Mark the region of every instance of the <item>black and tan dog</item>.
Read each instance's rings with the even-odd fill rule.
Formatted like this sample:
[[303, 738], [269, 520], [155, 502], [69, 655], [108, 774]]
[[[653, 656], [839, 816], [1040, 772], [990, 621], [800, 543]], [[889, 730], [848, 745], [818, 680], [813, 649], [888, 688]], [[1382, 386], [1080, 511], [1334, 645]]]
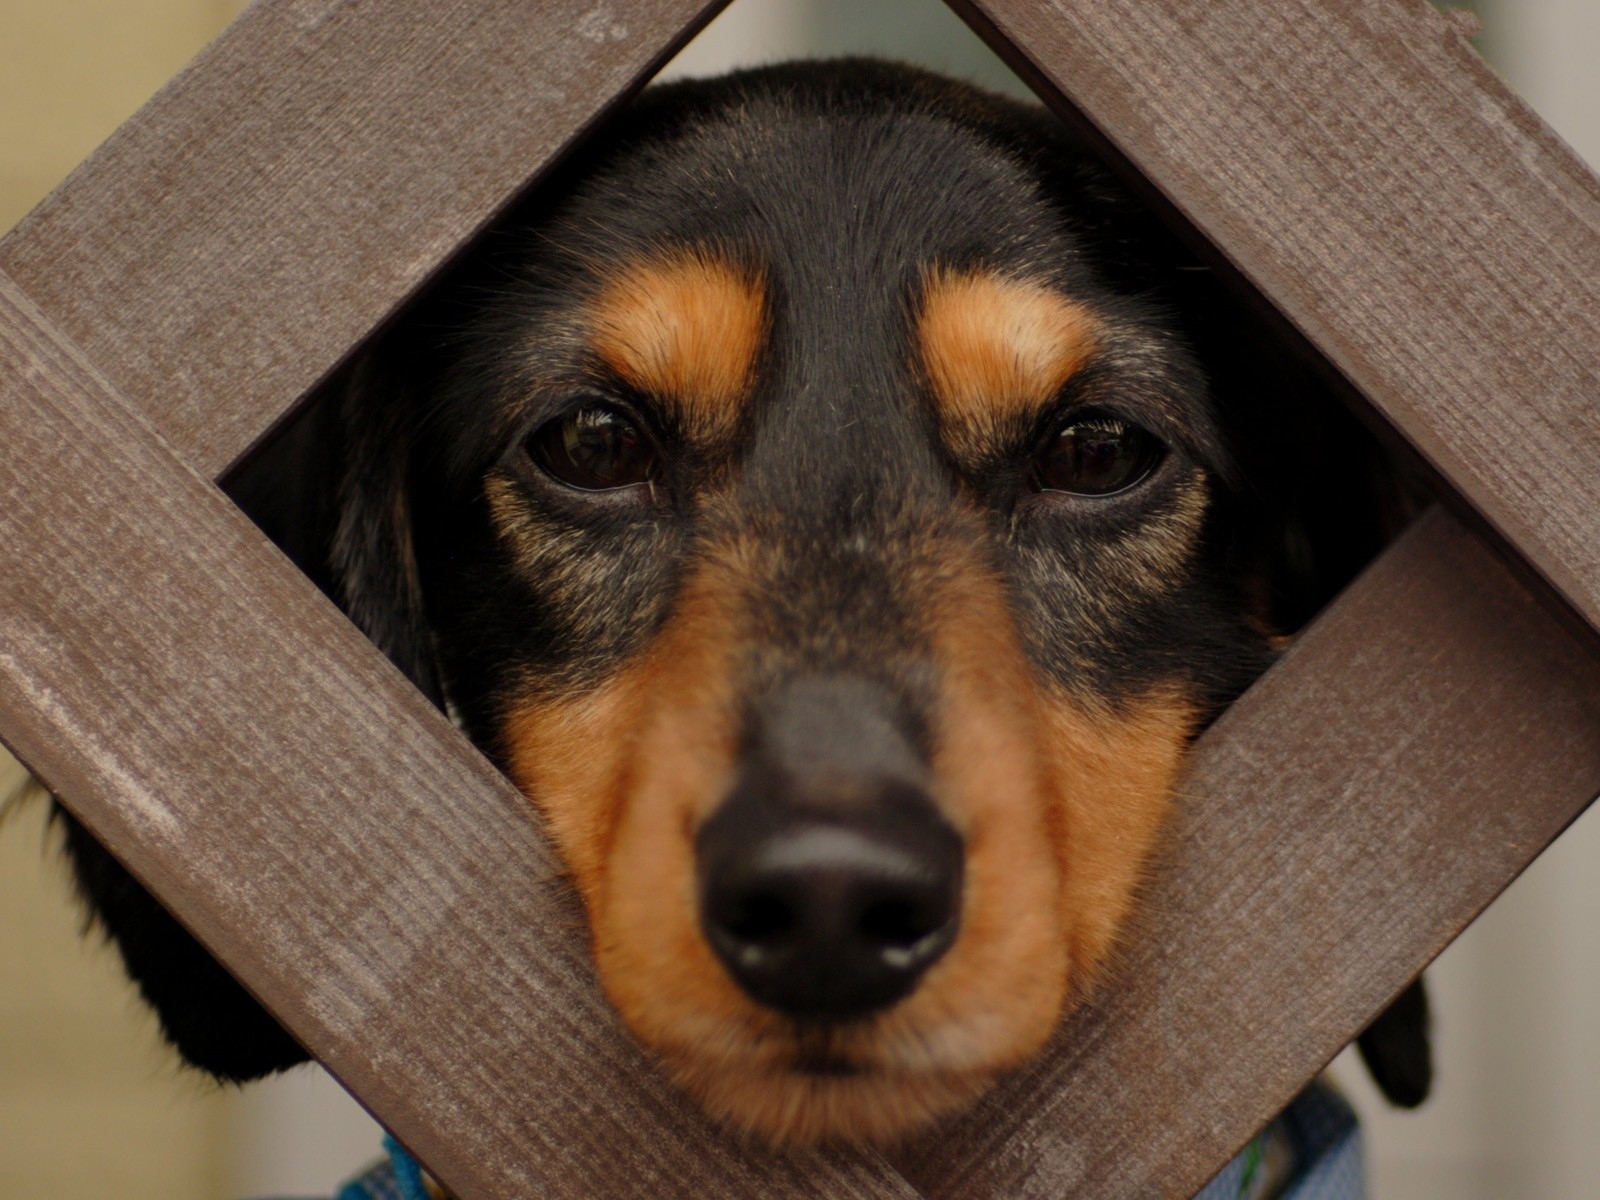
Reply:
[[[626, 1025], [715, 1114], [779, 1140], [892, 1137], [965, 1103], [1040, 1046], [1066, 1009], [1109, 973], [1195, 734], [1270, 662], [1272, 634], [1293, 629], [1348, 576], [1380, 536], [1376, 454], [1346, 417], [1308, 414], [1292, 369], [1246, 336], [1215, 287], [1053, 119], [1036, 110], [905, 69], [862, 62], [777, 68], [646, 92], [351, 367], [337, 389], [237, 482], [237, 494], [385, 651], [498, 761], [542, 814], [586, 903], [601, 980]], [[75, 825], [70, 839], [84, 889], [185, 1057], [222, 1077], [247, 1078], [303, 1059], [303, 1052]], [[1416, 998], [1368, 1041], [1396, 1093], [1426, 1086]]]

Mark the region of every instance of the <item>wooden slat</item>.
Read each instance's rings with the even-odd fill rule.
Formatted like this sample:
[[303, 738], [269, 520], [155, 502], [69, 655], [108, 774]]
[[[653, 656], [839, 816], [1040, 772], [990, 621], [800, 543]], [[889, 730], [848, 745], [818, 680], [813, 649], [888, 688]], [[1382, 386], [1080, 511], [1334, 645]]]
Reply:
[[0, 264], [199, 470], [218, 476], [492, 214], [716, 11], [726, 0], [542, 0], [537, 4], [447, 0], [259, 0], [0, 244]]
[[1044, 1057], [954, 1126], [894, 1157], [909, 1179], [930, 1196], [956, 1198], [1189, 1197], [1498, 893], [1600, 791], [1600, 659], [1547, 611], [1476, 538], [1451, 518], [1436, 511], [1405, 535], [1200, 742], [1182, 788], [1181, 815], [1169, 846], [1170, 869], [1159, 874], [1105, 1004], [1069, 1019]]
[[1141, 0], [951, 0], [1046, 95], [1065, 94], [1064, 114], [1086, 119], [1264, 294], [1532, 563], [1592, 626], [1600, 624], [1600, 181], [1491, 71], [1450, 22], [1422, 0], [1249, 0], [1188, 4]]
[[185, 467], [145, 421], [9, 281], [0, 276], [0, 541], [8, 555], [0, 586], [0, 735], [344, 1082], [466, 1198], [725, 1197], [909, 1198], [915, 1195], [876, 1157], [848, 1154], [781, 1159], [726, 1139], [658, 1077], [619, 1031], [591, 976], [582, 915], [556, 871], [527, 804], [203, 477]]
[[[31, 313], [0, 356], [12, 359], [0, 430], [28, 464], [6, 479], [0, 531], [49, 569], [0, 577], [0, 672], [27, 704], [5, 714], [3, 732], [318, 1051], [467, 1195], [909, 1195], [872, 1160], [840, 1157], [801, 1180], [792, 1165], [732, 1152], [647, 1076], [594, 997], [578, 927], [515, 797], [137, 420], [111, 406], [108, 387]], [[1231, 800], [1211, 832], [1186, 824], [1119, 1009], [1074, 1022], [1054, 1055], [953, 1131], [904, 1160], [940, 1195], [1184, 1194], [1258, 1123], [1594, 790], [1595, 705], [1586, 659], [1469, 539], [1438, 522], [1416, 536], [1305, 645], [1346, 628], [1329, 663], [1304, 649], [1205, 740], [1191, 792]], [[1593, 620], [1594, 540], [1572, 497], [1591, 466], [1593, 419], [1571, 403], [1594, 380], [1592, 312], [1595, 256], [1593, 183], [1480, 74], [1467, 90], [1439, 64], [1471, 57], [1412, 11], [1393, 49], [1394, 14], [1371, 5], [1249, 4], [1176, 8], [1126, 0], [1060, 5], [1029, 31], [1023, 0], [989, 0], [1086, 110], [1115, 125], [1118, 142]], [[2, 246], [6, 264], [204, 471], [221, 471], [566, 138], [597, 110], [616, 44], [583, 60], [554, 111], [575, 113], [516, 169], [521, 124], [494, 123], [503, 91], [544, 77], [499, 67], [517, 53], [571, 62], [559, 39], [518, 37], [493, 6], [390, 4], [377, 26], [356, 21], [359, 6], [304, 1], [261, 6]], [[1331, 87], [1270, 69], [1274, 44], [1367, 82], [1350, 130], [1331, 132], [1286, 92]], [[1375, 958], [1328, 916], [1327, 894], [1385, 920], [1437, 883], [1455, 901], [1372, 931]], [[1255, 961], [1326, 973], [1322, 989], [1232, 989]], [[1325, 705], [1274, 710], [1295, 678], [1354, 661]], [[1482, 230], [1406, 204], [1425, 197], [1492, 194]], [[1487, 803], [1498, 761], [1521, 764], [1522, 806]], [[1387, 206], [1350, 193], [1371, 170], [1412, 186]], [[1389, 671], [1395, 662], [1474, 686], [1484, 705]], [[1481, 787], [1430, 795], [1464, 746]], [[1447, 270], [1393, 271], [1425, 240], [1447, 249]], [[1410, 832], [1435, 837], [1462, 874], [1439, 880]], [[1361, 76], [1363, 62], [1410, 69], [1428, 63], [1414, 97], [1404, 79]], [[1510, 145], [1544, 173], [1531, 184], [1493, 159]], [[1257, 853], [1277, 868], [1246, 888], [1236, 862]], [[1479, 585], [1477, 599], [1439, 581], [1441, 561]], [[1396, 151], [1423, 124], [1426, 171]], [[1542, 399], [1545, 416], [1506, 408], [1514, 389]], [[1481, 409], [1422, 403], [1415, 396], [1482, 396]], [[1306, 223], [1321, 211], [1310, 181], [1336, 199], [1332, 224]], [[561, 6], [567, 24], [593, 11], [608, 32], [609, 8]], [[1162, 1138], [1170, 1112], [1205, 1118]], [[1297, 121], [1304, 151], [1271, 140]], [[1316, 30], [1356, 52], [1301, 43]], [[1464, 850], [1459, 830], [1488, 827], [1485, 839]], [[1238, 902], [1224, 927], [1207, 904]], [[1356, 658], [1377, 617], [1392, 623]], [[1434, 705], [1419, 719], [1394, 696]], [[1477, 127], [1462, 115], [1488, 93]], [[445, 161], [450, 187], [425, 182]], [[541, 116], [521, 92], [519, 120]]]

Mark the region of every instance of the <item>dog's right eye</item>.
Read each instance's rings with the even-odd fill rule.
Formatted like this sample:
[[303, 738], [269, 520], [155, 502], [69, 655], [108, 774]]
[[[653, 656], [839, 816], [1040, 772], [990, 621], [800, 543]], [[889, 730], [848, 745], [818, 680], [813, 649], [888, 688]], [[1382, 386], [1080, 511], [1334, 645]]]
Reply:
[[540, 426], [527, 438], [526, 447], [531, 460], [552, 478], [571, 487], [588, 491], [609, 491], [653, 482], [658, 471], [659, 458], [655, 445], [638, 423], [627, 414], [609, 405], [593, 404], [575, 409]]

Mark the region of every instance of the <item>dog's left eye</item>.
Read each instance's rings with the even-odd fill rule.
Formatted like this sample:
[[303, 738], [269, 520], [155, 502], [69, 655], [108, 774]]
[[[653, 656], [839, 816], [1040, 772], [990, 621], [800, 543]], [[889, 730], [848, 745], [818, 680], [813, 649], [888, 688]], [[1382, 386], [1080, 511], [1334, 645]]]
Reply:
[[1139, 427], [1111, 417], [1088, 416], [1066, 425], [1042, 447], [1034, 466], [1033, 481], [1036, 489], [1093, 497], [1108, 496], [1131, 488], [1151, 475], [1166, 454], [1166, 447], [1153, 435]]
[[625, 413], [609, 405], [592, 404], [574, 410], [543, 424], [528, 437], [526, 445], [530, 457], [545, 473], [568, 486], [589, 491], [614, 490], [651, 482], [658, 472], [657, 448], [639, 424]]

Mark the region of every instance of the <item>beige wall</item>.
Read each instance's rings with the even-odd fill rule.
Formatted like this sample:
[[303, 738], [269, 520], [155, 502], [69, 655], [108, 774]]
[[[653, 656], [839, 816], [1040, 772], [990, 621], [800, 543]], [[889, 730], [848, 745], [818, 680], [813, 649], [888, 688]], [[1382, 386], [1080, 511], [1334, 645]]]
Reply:
[[130, 1200], [206, 1200], [223, 1195], [225, 1106], [216, 1088], [179, 1071], [160, 1046], [153, 1020], [134, 998], [109, 947], [81, 937], [81, 920], [69, 897], [65, 872], [45, 828], [46, 805], [36, 799], [8, 815], [0, 829], [0, 1058], [0, 1196], [8, 1200], [83, 1200], [113, 1196]]
[[[226, 1195], [224, 1145], [227, 1104], [216, 1089], [177, 1069], [106, 947], [80, 937], [80, 918], [45, 823], [45, 805], [35, 799], [0, 819], [0, 1196], [5, 1200], [209, 1200]], [[0, 0], [0, 230], [9, 228], [224, 25], [235, 0]], [[0, 796], [17, 780], [0, 752]]]
[[222, 28], [240, 5], [238, 0], [0, 0], [0, 230], [9, 228]]

